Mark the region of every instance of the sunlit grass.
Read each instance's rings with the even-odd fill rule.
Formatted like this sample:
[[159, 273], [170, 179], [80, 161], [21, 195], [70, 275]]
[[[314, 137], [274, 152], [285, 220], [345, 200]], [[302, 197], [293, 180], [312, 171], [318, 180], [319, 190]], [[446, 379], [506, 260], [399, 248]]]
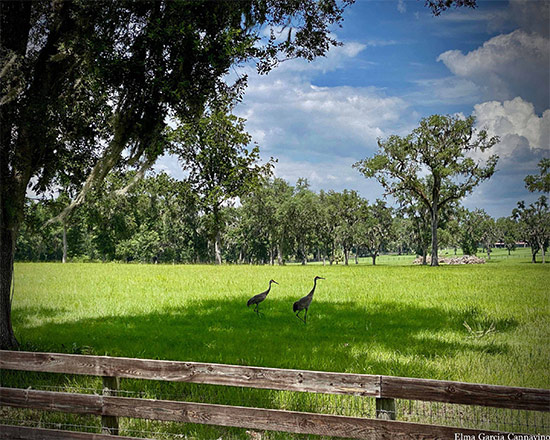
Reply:
[[[409, 263], [370, 265], [243, 266], [104, 264], [16, 264], [13, 319], [16, 333], [26, 350], [76, 353], [206, 362], [444, 379], [507, 385], [550, 388], [550, 373], [547, 366], [550, 358], [550, 304], [549, 299], [550, 265], [529, 264], [530, 254], [521, 259], [493, 258], [490, 264], [470, 266], [419, 267]], [[178, 396], [185, 400], [312, 411], [319, 411], [328, 406], [336, 412], [349, 408], [349, 414], [362, 414], [364, 407], [336, 395], [323, 398], [304, 394], [198, 385], [132, 381], [123, 381], [125, 391], [145, 393], [149, 397]], [[67, 385], [101, 389], [100, 380], [20, 373], [3, 374], [3, 382], [10, 386]], [[306, 326], [292, 314], [292, 302], [309, 292], [315, 274], [327, 278], [319, 281]], [[248, 298], [266, 289], [270, 278], [279, 282], [260, 306], [263, 316], [259, 317], [245, 305]], [[219, 436], [217, 428], [188, 425], [185, 434], [208, 438]], [[239, 439], [240, 430], [228, 430]]]

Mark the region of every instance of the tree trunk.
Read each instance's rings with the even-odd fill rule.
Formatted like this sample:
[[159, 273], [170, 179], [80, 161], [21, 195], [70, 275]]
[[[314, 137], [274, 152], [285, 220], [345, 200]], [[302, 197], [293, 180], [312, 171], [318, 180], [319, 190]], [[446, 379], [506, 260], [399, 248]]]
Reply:
[[216, 264], [220, 265], [222, 264], [221, 247], [221, 228], [222, 230], [221, 224], [222, 220], [220, 216], [219, 207], [215, 205], [212, 211], [214, 219], [214, 246], [215, 260]]
[[356, 251], [355, 256], [355, 264], [359, 264], [358, 259], [358, 251]]
[[531, 248], [532, 252], [532, 263], [536, 263], [536, 254], [538, 251], [533, 252], [533, 248]]
[[542, 263], [545, 264], [545, 255], [544, 242], [543, 242], [539, 244], [540, 250], [541, 248], [542, 256]]
[[215, 245], [215, 256], [216, 264], [220, 265], [222, 264], [221, 249], [221, 233], [218, 229], [218, 231], [216, 231], [215, 240], [214, 247]]
[[432, 211], [432, 223], [431, 227], [432, 231], [431, 260], [431, 266], [439, 266], [438, 259], [438, 239], [437, 235], [438, 221], [438, 214], [437, 209], [435, 206]]
[[66, 263], [67, 259], [67, 228], [66, 223], [67, 222], [63, 221], [63, 250], [62, 263]]
[[13, 266], [15, 247], [16, 231], [2, 224], [0, 232], [0, 349], [12, 350], [17, 349], [19, 345], [15, 337], [12, 326], [11, 317], [11, 293], [13, 277]]
[[284, 264], [283, 257], [282, 249], [283, 247], [282, 243], [282, 239], [281, 239], [277, 247], [277, 257], [278, 265], [282, 265]]
[[423, 252], [422, 255], [422, 265], [427, 265], [427, 251], [424, 247], [422, 251]]
[[372, 254], [371, 256], [372, 258], [372, 262], [373, 266], [376, 265], [376, 259], [377, 255], [376, 254]]
[[433, 179], [432, 203], [431, 212], [431, 232], [432, 236], [431, 251], [431, 266], [438, 266], [438, 239], [437, 235], [438, 221], [439, 200], [441, 183], [441, 176], [434, 172]]
[[347, 266], [349, 263], [349, 250], [346, 248], [344, 248], [344, 255], [345, 265]]

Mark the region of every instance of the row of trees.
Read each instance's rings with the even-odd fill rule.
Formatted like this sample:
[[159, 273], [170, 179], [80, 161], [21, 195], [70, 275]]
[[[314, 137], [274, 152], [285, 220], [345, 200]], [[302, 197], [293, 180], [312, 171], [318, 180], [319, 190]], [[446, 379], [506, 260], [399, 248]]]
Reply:
[[[390, 208], [381, 200], [370, 203], [353, 190], [312, 192], [306, 180], [299, 180], [294, 187], [282, 179], [266, 179], [241, 198], [237, 207], [231, 200], [221, 204], [194, 191], [191, 182], [174, 179], [164, 173], [147, 176], [127, 191], [121, 192], [135, 177], [135, 172], [110, 174], [103, 184], [90, 193], [86, 203], [75, 210], [63, 224], [47, 222], [58, 214], [71, 201], [66, 192], [61, 192], [55, 198], [27, 201], [26, 216], [17, 244], [16, 259], [28, 261], [55, 261], [71, 259], [155, 262], [220, 262], [266, 264], [283, 264], [287, 261], [298, 261], [304, 264], [312, 260], [348, 264], [353, 257], [370, 256], [374, 265], [381, 252], [414, 253], [422, 256], [425, 262], [431, 246], [431, 215], [422, 205], [405, 205], [401, 208]], [[439, 244], [442, 248], [461, 249], [464, 254], [476, 255], [479, 247], [485, 248], [488, 258], [496, 244], [513, 252], [518, 241], [528, 242], [533, 252], [533, 262], [538, 251], [547, 249], [550, 216], [544, 195], [536, 202], [528, 207], [521, 201], [511, 216], [494, 219], [481, 209], [467, 210], [455, 204], [442, 211], [438, 229]]]

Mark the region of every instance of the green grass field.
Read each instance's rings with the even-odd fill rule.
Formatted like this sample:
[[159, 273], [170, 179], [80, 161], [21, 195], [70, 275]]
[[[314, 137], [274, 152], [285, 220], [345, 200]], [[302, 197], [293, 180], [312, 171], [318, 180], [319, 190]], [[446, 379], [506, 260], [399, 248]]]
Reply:
[[[382, 257], [374, 268], [367, 259], [357, 266], [226, 266], [110, 264], [15, 264], [14, 328], [24, 350], [121, 356], [416, 377], [532, 387], [550, 388], [550, 293], [550, 265], [530, 264], [530, 254], [522, 250], [512, 259], [499, 250], [487, 265], [424, 267], [410, 265], [412, 257]], [[306, 394], [183, 384], [124, 381], [124, 389], [151, 397], [176, 396], [185, 400], [312, 411], [332, 409], [337, 413], [362, 414], [356, 400], [335, 396], [312, 396]], [[10, 386], [68, 386], [102, 388], [98, 380], [34, 374], [3, 372], [3, 382]], [[182, 431], [191, 438], [227, 438], [247, 438], [242, 430], [189, 425]], [[319, 281], [306, 326], [293, 315], [292, 302], [309, 292], [315, 274], [327, 278]], [[261, 306], [264, 315], [259, 317], [245, 306], [248, 298], [266, 289], [270, 277], [279, 282]], [[269, 438], [288, 438], [273, 432]]]

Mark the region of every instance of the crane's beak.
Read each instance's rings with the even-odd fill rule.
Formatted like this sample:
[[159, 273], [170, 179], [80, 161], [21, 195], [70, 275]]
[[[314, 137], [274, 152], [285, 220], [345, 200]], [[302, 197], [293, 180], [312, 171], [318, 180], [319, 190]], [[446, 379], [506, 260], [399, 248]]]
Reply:
[[280, 284], [274, 280], [272, 280], [272, 282], [278, 285]]

